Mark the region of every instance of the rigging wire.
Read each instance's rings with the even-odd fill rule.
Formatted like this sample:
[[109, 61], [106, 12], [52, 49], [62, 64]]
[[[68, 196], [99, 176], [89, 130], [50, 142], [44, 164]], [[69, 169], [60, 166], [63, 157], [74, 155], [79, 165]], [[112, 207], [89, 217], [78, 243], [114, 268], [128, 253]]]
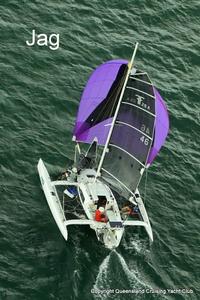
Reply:
[[143, 201], [145, 205], [146, 196], [147, 186], [148, 172], [148, 168], [146, 168], [145, 181], [144, 194]]

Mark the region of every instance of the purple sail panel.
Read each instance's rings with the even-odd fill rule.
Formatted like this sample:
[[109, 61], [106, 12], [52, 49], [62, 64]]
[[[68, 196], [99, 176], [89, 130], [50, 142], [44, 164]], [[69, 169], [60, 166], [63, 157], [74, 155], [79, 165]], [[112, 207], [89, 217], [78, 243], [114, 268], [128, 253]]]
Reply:
[[148, 164], [152, 164], [153, 161], [157, 155], [164, 143], [168, 134], [169, 130], [169, 119], [167, 109], [164, 101], [159, 93], [155, 87], [154, 86], [155, 104], [156, 112], [155, 131], [154, 140], [148, 159]]
[[98, 145], [100, 145], [104, 146], [106, 142], [106, 141], [113, 118], [110, 118], [86, 130], [81, 134], [80, 134], [77, 139], [78, 143], [79, 141], [87, 143], [92, 143], [92, 142], [96, 137], [98, 140]]
[[[105, 100], [118, 74], [119, 70], [121, 66], [129, 62], [125, 60], [111, 60], [101, 65], [94, 71], [90, 77], [84, 90], [82, 95], [76, 120], [73, 134], [76, 138], [76, 140], [88, 143], [91, 142], [89, 137], [90, 135], [89, 133], [90, 127], [86, 121], [90, 115], [97, 107], [103, 100]], [[102, 134], [99, 129], [101, 127], [95, 126], [93, 127], [98, 128], [98, 132], [96, 132], [96, 137], [103, 141], [107, 138], [102, 136]], [[107, 134], [106, 130], [103, 131]], [[92, 136], [94, 131], [92, 130]], [[85, 135], [83, 133], [86, 131]]]

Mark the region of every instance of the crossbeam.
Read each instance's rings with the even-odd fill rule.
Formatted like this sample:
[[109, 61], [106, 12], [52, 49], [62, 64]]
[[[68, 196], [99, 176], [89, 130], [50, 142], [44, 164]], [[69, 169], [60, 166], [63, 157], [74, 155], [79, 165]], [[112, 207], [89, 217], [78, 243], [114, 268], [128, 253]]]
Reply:
[[61, 185], [67, 186], [65, 185], [70, 186], [77, 186], [78, 188], [79, 184], [76, 182], [70, 182], [66, 180], [56, 180], [58, 181], [53, 181], [50, 183], [54, 186], [58, 186], [60, 185], [63, 186]]

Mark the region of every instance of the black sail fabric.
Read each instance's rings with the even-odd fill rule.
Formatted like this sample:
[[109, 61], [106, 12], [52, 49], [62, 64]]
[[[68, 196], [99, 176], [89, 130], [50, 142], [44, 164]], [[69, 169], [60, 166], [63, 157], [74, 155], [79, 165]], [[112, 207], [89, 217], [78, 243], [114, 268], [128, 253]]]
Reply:
[[153, 89], [153, 87], [147, 74], [138, 70], [134, 75], [130, 75], [128, 80], [114, 126], [108, 146], [108, 150], [105, 156], [101, 170], [101, 174], [104, 180], [116, 191], [123, 196], [128, 197], [135, 192], [140, 180], [147, 161], [148, 155], [151, 148], [154, 133], [155, 111], [155, 99]]
[[122, 65], [119, 70], [117, 76], [110, 89], [107, 96], [106, 97], [96, 108], [89, 116], [86, 121], [86, 124], [90, 127], [94, 126], [100, 122], [114, 116], [112, 115], [114, 115], [121, 91], [122, 87], [123, 86], [127, 71], [128, 68], [126, 64], [122, 64]]

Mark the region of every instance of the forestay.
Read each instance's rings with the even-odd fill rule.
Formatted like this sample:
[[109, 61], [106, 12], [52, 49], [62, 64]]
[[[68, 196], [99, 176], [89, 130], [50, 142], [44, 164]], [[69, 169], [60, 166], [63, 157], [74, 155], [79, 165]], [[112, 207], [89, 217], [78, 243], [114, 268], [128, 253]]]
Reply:
[[126, 197], [133, 195], [138, 185], [147, 162], [148, 157], [152, 144], [154, 132], [155, 114], [155, 99], [153, 87], [147, 73], [133, 69], [128, 79], [122, 100], [108, 145], [107, 151], [101, 168], [101, 175], [106, 182], [111, 185], [114, 190]]

